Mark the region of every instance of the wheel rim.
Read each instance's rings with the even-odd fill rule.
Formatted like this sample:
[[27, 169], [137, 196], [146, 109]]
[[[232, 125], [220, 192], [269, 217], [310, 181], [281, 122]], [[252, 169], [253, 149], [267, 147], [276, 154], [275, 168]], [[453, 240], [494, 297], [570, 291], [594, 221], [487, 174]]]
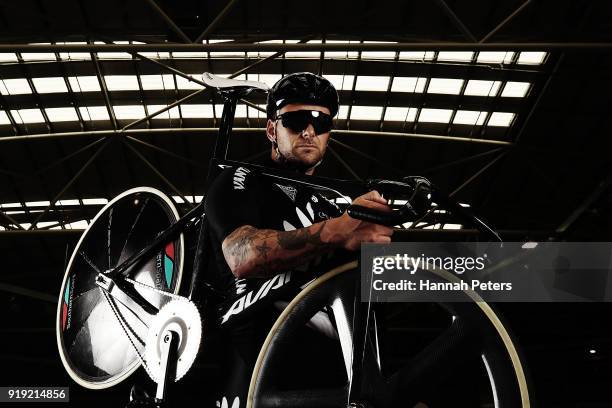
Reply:
[[[99, 389], [114, 386], [132, 374], [141, 364], [137, 353], [142, 353], [142, 345], [138, 339], [144, 339], [146, 327], [139, 319], [121, 304], [104, 295], [93, 279], [97, 274], [117, 265], [152, 241], [158, 232], [166, 228], [178, 219], [178, 213], [172, 201], [160, 191], [149, 187], [139, 187], [124, 192], [109, 202], [94, 218], [79, 240], [69, 261], [61, 287], [56, 318], [56, 337], [60, 356], [64, 367], [73, 380], [86, 388]], [[184, 239], [182, 235], [155, 253], [151, 258], [130, 268], [135, 280], [168, 292], [177, 293], [181, 282], [184, 253]], [[159, 307], [167, 301], [164, 296], [135, 287], [137, 291], [154, 305]], [[117, 312], [132, 329], [130, 338], [125, 335], [125, 327], [118, 321]]]
[[[494, 336], [494, 345], [503, 350], [503, 357], [490, 352], [491, 345], [487, 348], [483, 346], [483, 350], [478, 359], [479, 370], [484, 377], [483, 382], [488, 378], [491, 395], [491, 403], [497, 407], [530, 407], [528, 390], [522, 366], [518, 354], [509, 334], [491, 307], [484, 302], [466, 304], [448, 304], [441, 307], [450, 314], [460, 313], [461, 319], [453, 320], [453, 325], [456, 330], [459, 321], [463, 324], [472, 324], [471, 320], [476, 313], [481, 320], [485, 319], [490, 325], [487, 336]], [[288, 401], [294, 400], [301, 390], [289, 392], [269, 391], [265, 371], [271, 366], [272, 354], [283, 352], [278, 340], [284, 336], [282, 332], [287, 324], [293, 319], [304, 299], [308, 299], [316, 289], [326, 283], [340, 274], [355, 268], [356, 264], [347, 264], [348, 268], [328, 272], [302, 291], [287, 307], [275, 323], [262, 347], [252, 375], [247, 403], [247, 407], [257, 407], [278, 406], [282, 403], [289, 407]], [[512, 370], [512, 378], [515, 378], [516, 385], [513, 389], [513, 395], [507, 395], [498, 391], [507, 370]], [[343, 395], [344, 400], [338, 396], [339, 389], [317, 390], [319, 396], [324, 400], [326, 391], [330, 399], [336, 391], [336, 401], [329, 406], [346, 406], [348, 402], [348, 388]], [[373, 406], [394, 406], [389, 400], [383, 401], [380, 397], [376, 404], [371, 400], [367, 401]], [[389, 377], [384, 382], [371, 386], [389, 387]], [[310, 402], [316, 401], [318, 406], [321, 402], [316, 399], [317, 395], [311, 394], [303, 397], [314, 398]], [[377, 383], [377, 378], [371, 378], [369, 383]], [[460, 310], [469, 307], [470, 311]], [[303, 406], [298, 403], [294, 406]], [[478, 332], [478, 336], [484, 335]], [[284, 354], [291, 354], [285, 351]]]

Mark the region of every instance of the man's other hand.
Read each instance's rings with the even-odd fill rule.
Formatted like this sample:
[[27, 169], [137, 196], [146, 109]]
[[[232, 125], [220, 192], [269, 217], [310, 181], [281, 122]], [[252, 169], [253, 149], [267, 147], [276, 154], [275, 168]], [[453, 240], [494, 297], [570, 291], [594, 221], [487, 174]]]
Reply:
[[[359, 220], [351, 217], [345, 212], [342, 216], [328, 220], [321, 234], [322, 240], [335, 246], [342, 247], [349, 250], [359, 250], [361, 242], [386, 243], [391, 242], [392, 228], [385, 226]], [[392, 211], [387, 202], [377, 191], [371, 191], [353, 200], [352, 204], [370, 208], [385, 212]]]

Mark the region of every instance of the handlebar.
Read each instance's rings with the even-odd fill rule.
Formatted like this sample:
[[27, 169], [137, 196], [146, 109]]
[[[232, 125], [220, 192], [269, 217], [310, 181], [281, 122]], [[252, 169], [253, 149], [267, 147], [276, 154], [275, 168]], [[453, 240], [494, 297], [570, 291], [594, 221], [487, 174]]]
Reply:
[[483, 221], [466, 208], [434, 186], [426, 178], [418, 176], [411, 176], [398, 181], [374, 179], [367, 182], [367, 187], [371, 190], [376, 190], [384, 196], [393, 197], [394, 200], [406, 200], [399, 209], [389, 212], [385, 212], [358, 205], [350, 205], [347, 210], [348, 215], [354, 218], [381, 225], [393, 226], [416, 220], [426, 215], [433, 207], [434, 201], [441, 208], [446, 209], [466, 222], [473, 225], [492, 240], [502, 242], [501, 237]]

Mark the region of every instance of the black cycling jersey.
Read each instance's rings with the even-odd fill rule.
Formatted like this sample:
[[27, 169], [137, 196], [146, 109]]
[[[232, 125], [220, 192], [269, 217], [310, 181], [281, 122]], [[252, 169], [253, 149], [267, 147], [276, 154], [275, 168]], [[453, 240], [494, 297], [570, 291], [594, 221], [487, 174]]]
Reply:
[[[223, 256], [221, 245], [224, 239], [238, 227], [249, 225], [259, 229], [269, 229], [281, 231], [288, 231], [305, 227], [324, 220], [341, 215], [340, 208], [312, 188], [282, 179], [277, 179], [263, 175], [256, 169], [242, 167], [225, 169], [214, 181], [208, 191], [205, 202], [206, 215], [211, 231], [211, 242], [217, 275], [217, 284], [228, 295], [230, 304], [226, 307], [230, 309], [233, 301], [254, 288], [256, 292], [251, 298], [244, 301], [248, 304], [260, 299], [262, 293], [257, 294], [258, 289], [267, 284], [269, 288], [259, 291], [266, 293], [270, 290], [280, 286], [289, 278], [288, 271], [267, 279], [235, 279]], [[312, 267], [321, 261], [321, 257], [316, 257], [294, 269], [302, 276], [307, 276], [311, 271]], [[237, 311], [244, 309], [244, 305], [236, 304], [230, 315]], [[228, 320], [229, 315], [221, 318], [223, 323]], [[326, 259], [331, 255], [327, 254], [322, 257]]]
[[283, 271], [269, 278], [236, 279], [226, 262], [221, 247], [223, 240], [237, 228], [247, 225], [260, 229], [287, 231], [302, 228], [327, 219], [341, 215], [340, 209], [332, 202], [313, 189], [298, 183], [265, 175], [255, 168], [233, 167], [224, 170], [213, 182], [208, 190], [205, 202], [206, 215], [209, 226], [214, 265], [217, 275], [217, 286], [226, 292], [228, 299], [218, 306], [218, 316], [221, 326], [229, 328], [229, 340], [230, 358], [228, 378], [223, 394], [219, 399], [219, 406], [243, 407], [248, 388], [251, 371], [263, 340], [279, 313], [279, 308], [271, 303], [276, 300], [289, 300], [302, 284], [319, 274], [325, 272], [341, 258], [337, 250], [332, 259], [332, 252], [308, 260], [303, 264], [290, 271]]

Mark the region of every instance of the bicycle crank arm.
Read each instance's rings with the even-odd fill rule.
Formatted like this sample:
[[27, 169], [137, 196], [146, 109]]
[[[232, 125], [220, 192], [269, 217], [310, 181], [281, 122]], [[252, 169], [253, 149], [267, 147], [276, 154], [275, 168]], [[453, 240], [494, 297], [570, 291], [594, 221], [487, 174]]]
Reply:
[[96, 284], [103, 290], [108, 293], [111, 297], [124, 305], [129, 310], [144, 324], [148, 327], [149, 325], [149, 321], [160, 311], [158, 309], [141, 296], [138, 292], [134, 291], [130, 294], [128, 293], [122, 288], [111, 278], [101, 273], [99, 273], [96, 278]]

